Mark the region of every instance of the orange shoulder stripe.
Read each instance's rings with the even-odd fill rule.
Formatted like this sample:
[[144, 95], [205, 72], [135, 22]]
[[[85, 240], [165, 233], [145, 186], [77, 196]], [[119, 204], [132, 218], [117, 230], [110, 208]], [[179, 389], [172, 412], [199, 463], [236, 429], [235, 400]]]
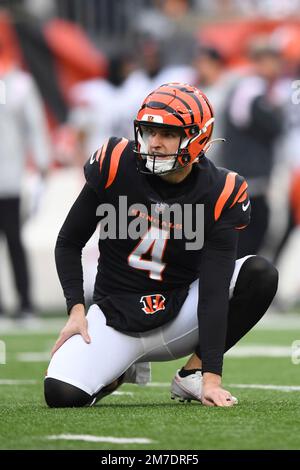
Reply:
[[[244, 181], [241, 186], [233, 202], [230, 207], [230, 208], [234, 206], [239, 199], [240, 197], [243, 193], [248, 187], [248, 185], [246, 181]], [[238, 201], [241, 202], [243, 201]]]
[[246, 190], [238, 200], [237, 202], [240, 203], [244, 201], [248, 198], [248, 194]]
[[218, 220], [227, 201], [234, 189], [235, 183], [235, 178], [237, 174], [238, 173], [232, 172], [231, 172], [227, 175], [224, 187], [216, 203], [214, 211], [214, 216], [216, 222]]
[[109, 172], [109, 174], [107, 182], [105, 188], [106, 189], [112, 184], [116, 176], [119, 164], [119, 163], [122, 153], [127, 145], [128, 144], [128, 140], [124, 138], [122, 138], [122, 139], [115, 147], [112, 152], [111, 157]]
[[107, 139], [104, 143], [101, 149], [101, 154], [99, 162], [100, 169], [100, 173], [101, 173], [102, 167], [106, 152], [108, 143], [109, 141], [109, 139]]

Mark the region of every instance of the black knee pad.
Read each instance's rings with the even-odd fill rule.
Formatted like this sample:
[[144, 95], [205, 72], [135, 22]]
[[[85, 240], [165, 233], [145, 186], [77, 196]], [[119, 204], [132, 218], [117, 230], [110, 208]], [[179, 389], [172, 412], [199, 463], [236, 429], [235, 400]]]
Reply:
[[45, 400], [48, 406], [57, 408], [64, 407], [82, 407], [88, 405], [93, 401], [93, 397], [87, 393], [80, 389], [72, 385], [62, 381], [50, 377], [46, 377], [44, 383], [44, 390]]
[[278, 270], [264, 257], [256, 255], [249, 258], [243, 263], [239, 273], [234, 291], [234, 294], [248, 288], [250, 293], [253, 289], [263, 292], [267, 295], [274, 297], [276, 293], [278, 285], [278, 276], [279, 278]]

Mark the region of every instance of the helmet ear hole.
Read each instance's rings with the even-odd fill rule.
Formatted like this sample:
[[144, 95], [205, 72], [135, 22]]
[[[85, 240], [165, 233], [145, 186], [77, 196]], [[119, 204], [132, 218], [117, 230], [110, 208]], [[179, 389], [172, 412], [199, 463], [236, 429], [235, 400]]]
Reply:
[[185, 154], [181, 156], [181, 160], [184, 165], [188, 164], [190, 161], [190, 156], [189, 154]]
[[195, 126], [191, 127], [189, 131], [189, 135], [192, 136], [196, 135], [199, 131], [199, 128], [196, 124]]

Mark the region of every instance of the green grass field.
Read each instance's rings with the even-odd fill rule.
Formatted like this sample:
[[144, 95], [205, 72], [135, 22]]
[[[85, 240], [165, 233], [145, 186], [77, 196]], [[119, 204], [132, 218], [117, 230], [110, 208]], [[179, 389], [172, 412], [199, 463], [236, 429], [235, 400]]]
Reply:
[[[292, 364], [290, 356], [280, 351], [289, 348], [294, 340], [300, 339], [300, 319], [299, 314], [290, 324], [281, 318], [278, 325], [253, 330], [239, 345], [250, 348], [245, 357], [231, 356], [225, 359], [224, 384], [239, 400], [239, 405], [233, 408], [206, 408], [197, 403], [183, 404], [171, 400], [168, 385], [175, 371], [184, 361], [153, 364], [152, 375], [153, 386], [140, 387], [133, 385], [124, 385], [118, 390], [127, 394], [108, 396], [92, 408], [76, 409], [48, 409], [43, 400], [43, 378], [48, 362], [42, 358], [37, 362], [21, 362], [21, 353], [44, 353], [50, 350], [57, 334], [40, 332], [9, 333], [1, 335], [0, 339], [5, 342], [7, 350], [7, 365], [0, 365], [0, 449], [196, 449], [300, 449], [300, 365]], [[147, 444], [119, 444], [108, 442], [88, 442], [72, 440], [49, 440], [48, 436], [63, 434], [86, 435], [120, 438], [143, 438], [152, 441]], [[265, 357], [264, 351], [260, 356], [251, 355], [251, 350], [254, 346], [266, 351], [272, 346], [278, 350], [279, 357]], [[298, 386], [298, 390], [292, 391], [273, 389], [247, 388], [251, 385]], [[20, 380], [17, 384], [5, 381], [10, 380]], [[246, 388], [238, 388], [239, 383]]]

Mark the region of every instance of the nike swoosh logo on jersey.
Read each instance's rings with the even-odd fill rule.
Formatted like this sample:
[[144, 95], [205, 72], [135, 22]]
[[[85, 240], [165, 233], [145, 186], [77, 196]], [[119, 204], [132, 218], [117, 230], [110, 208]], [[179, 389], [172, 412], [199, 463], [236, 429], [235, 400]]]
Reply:
[[93, 158], [96, 153], [96, 152], [91, 156], [90, 161], [91, 166], [94, 162], [95, 162], [96, 158], [97, 157]]
[[250, 204], [250, 199], [246, 205], [242, 204], [242, 210], [245, 211], [247, 210]]

